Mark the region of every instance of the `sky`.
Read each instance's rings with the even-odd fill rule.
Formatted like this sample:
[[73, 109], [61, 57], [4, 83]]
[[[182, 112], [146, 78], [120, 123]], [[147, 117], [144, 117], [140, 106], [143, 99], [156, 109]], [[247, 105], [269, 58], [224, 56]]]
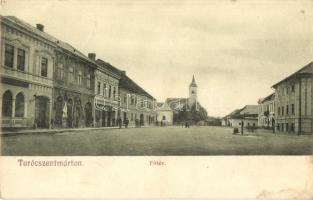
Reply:
[[108, 62], [122, 70], [126, 70], [127, 74], [160, 102], [172, 97], [188, 97], [188, 88], [194, 74], [198, 88], [198, 101], [207, 110], [209, 115], [222, 117], [234, 110], [243, 106], [257, 104], [257, 100], [272, 93], [271, 86], [302, 67], [313, 60], [313, 1], [268, 1], [264, 0], [254, 1], [233, 0], [229, 1], [165, 1], [157, 0], [145, 1], [107, 0], [103, 1], [97, 0], [86, 1], [80, 0], [1, 0], [5, 1], [0, 8], [0, 14], [5, 15], [13, 15], [33, 25], [40, 23], [44, 25], [46, 32], [70, 44], [85, 54], [96, 53], [97, 57]]

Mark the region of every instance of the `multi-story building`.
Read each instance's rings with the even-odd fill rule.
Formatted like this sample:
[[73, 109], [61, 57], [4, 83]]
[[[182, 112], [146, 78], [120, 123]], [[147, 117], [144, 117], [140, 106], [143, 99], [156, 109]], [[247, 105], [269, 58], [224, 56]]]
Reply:
[[313, 134], [313, 61], [299, 70], [272, 86], [275, 90], [275, 97], [276, 129], [277, 131], [288, 132], [293, 132], [299, 134]]
[[274, 103], [275, 97], [275, 93], [272, 93], [266, 97], [259, 100], [258, 103], [258, 126], [261, 127], [273, 127], [274, 124], [275, 126], [275, 101]]
[[[119, 84], [120, 74], [119, 70], [118, 70], [108, 63], [98, 59], [97, 61], [98, 67], [95, 73], [95, 95], [96, 93], [95, 100], [95, 125], [98, 127], [106, 127], [113, 126], [117, 125], [117, 121], [119, 112], [119, 102], [120, 100], [118, 95], [119, 91]], [[97, 59], [95, 54], [89, 54], [89, 57], [93, 60]]]
[[59, 40], [56, 41], [58, 47], [56, 50], [56, 57], [54, 75], [54, 90], [53, 95], [54, 99], [53, 114], [53, 123], [54, 127], [68, 127], [66, 128], [89, 127], [94, 126], [95, 112], [94, 113], [95, 81], [95, 71], [97, 68], [97, 64], [72, 46]]
[[1, 97], [1, 127], [40, 127], [47, 128], [51, 127], [51, 119], [53, 91], [53, 70], [55, 62], [55, 51], [57, 44], [48, 37], [44, 32], [44, 26], [37, 23], [37, 28], [33, 27], [25, 22], [13, 16], [0, 16], [1, 24], [1, 68], [0, 72], [1, 80], [1, 85], [0, 89]]
[[155, 106], [156, 103], [155, 98], [148, 93], [138, 85], [130, 78], [127, 76], [125, 70], [121, 74], [121, 78], [119, 82], [119, 87], [121, 103], [120, 105], [121, 111], [121, 117], [124, 122], [127, 118], [131, 125], [139, 125], [144, 126], [154, 125], [157, 117]]
[[127, 76], [125, 71], [120, 70], [106, 62], [98, 58], [97, 63], [102, 67], [106, 68], [114, 73], [119, 75], [118, 85], [118, 89], [115, 90], [118, 94], [118, 107], [116, 115], [116, 119], [121, 118], [123, 124], [127, 118], [130, 126], [140, 125], [144, 125], [146, 126], [154, 124], [156, 120], [155, 98], [143, 89], [137, 84], [129, 77]]
[[126, 75], [126, 73], [101, 60], [96, 60], [96, 54], [90, 53], [88, 57], [72, 46], [46, 33], [43, 25], [39, 24], [34, 27], [14, 16], [1, 17], [1, 68], [0, 72], [1, 80], [1, 127], [7, 127], [64, 128], [100, 126], [117, 126], [117, 119], [121, 118], [124, 123], [128, 117], [130, 125], [147, 125], [152, 124], [156, 121], [155, 99]]

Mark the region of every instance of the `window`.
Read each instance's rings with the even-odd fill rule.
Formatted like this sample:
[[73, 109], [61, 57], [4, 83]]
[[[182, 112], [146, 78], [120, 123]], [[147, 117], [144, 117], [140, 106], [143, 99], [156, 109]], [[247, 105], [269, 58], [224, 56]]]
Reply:
[[278, 109], [278, 117], [281, 113], [279, 112], [281, 111], [279, 106]]
[[96, 122], [100, 122], [101, 115], [101, 111], [97, 109], [95, 111], [95, 120]]
[[25, 70], [25, 51], [21, 49], [18, 49], [17, 60], [17, 69], [23, 71]]
[[82, 84], [82, 73], [80, 70], [78, 73], [78, 80], [77, 81], [79, 86], [83, 85]]
[[134, 105], [135, 101], [133, 96], [131, 96], [131, 105]]
[[99, 94], [100, 96], [101, 84], [99, 81], [97, 84], [97, 94]]
[[293, 84], [291, 87], [291, 92], [295, 92], [295, 86]]
[[25, 105], [24, 96], [21, 92], [17, 94], [15, 102], [15, 117], [24, 117], [24, 111]]
[[141, 105], [142, 109], [145, 105], [144, 103], [145, 103], [143, 99], [141, 102]]
[[91, 78], [90, 74], [87, 74], [86, 78], [87, 76], [86, 82], [87, 80], [86, 84], [87, 88], [89, 88], [90, 90], [91, 86]]
[[112, 91], [112, 86], [110, 84], [109, 86], [109, 92], [108, 97], [111, 98], [111, 91], [112, 93], [111, 89]]
[[12, 93], [10, 91], [6, 91], [3, 95], [2, 104], [2, 117], [11, 117], [12, 115]]
[[282, 106], [282, 115], [284, 115], [284, 106]]
[[107, 87], [106, 83], [103, 83], [103, 96], [105, 96], [106, 98], [107, 94]]
[[13, 68], [14, 56], [14, 47], [11, 45], [6, 44], [5, 47], [5, 66]]
[[73, 67], [69, 67], [69, 83], [73, 83], [74, 81], [74, 71]]
[[162, 120], [166, 120], [166, 116], [164, 116], [163, 115]]
[[294, 104], [292, 104], [292, 112], [291, 110], [293, 116], [294, 114]]
[[286, 105], [286, 115], [289, 115], [289, 105]]
[[63, 64], [61, 63], [59, 63], [57, 67], [57, 79], [62, 80], [63, 80], [63, 72], [64, 74]]
[[116, 97], [116, 87], [113, 87], [113, 98], [115, 101]]
[[128, 103], [127, 102], [127, 96], [128, 95], [124, 94], [124, 104]]
[[288, 87], [287, 86], [286, 93], [289, 94], [289, 92], [290, 88]]
[[47, 77], [48, 63], [48, 62], [47, 58], [42, 57], [41, 60], [41, 76], [46, 77]]

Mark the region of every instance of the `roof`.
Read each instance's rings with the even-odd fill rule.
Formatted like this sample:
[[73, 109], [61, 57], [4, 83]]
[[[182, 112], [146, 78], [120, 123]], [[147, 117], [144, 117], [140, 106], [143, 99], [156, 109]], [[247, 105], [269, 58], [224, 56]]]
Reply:
[[114, 74], [119, 76], [119, 79], [122, 72], [123, 74], [124, 72], [115, 67], [109, 63], [100, 59], [97, 59], [96, 62], [99, 67], [100, 68], [105, 69], [103, 70], [108, 71]]
[[197, 85], [195, 81], [194, 74], [193, 76], [191, 84], [190, 82], [190, 87], [197, 87]]
[[264, 98], [262, 98], [257, 102], [260, 104], [264, 103], [268, 101], [273, 101], [275, 98], [275, 93], [273, 93]]
[[95, 62], [90, 59], [82, 53], [75, 48], [69, 44], [58, 39], [43, 31], [38, 30], [37, 28], [22, 20], [14, 16], [1, 16], [1, 20], [2, 19], [7, 22], [10, 22], [31, 33], [53, 44], [50, 45], [55, 45], [55, 47], [58, 47], [64, 49], [69, 52], [85, 60], [95, 64]]
[[188, 101], [188, 98], [167, 98], [165, 102], [172, 110], [175, 110], [182, 109]]
[[119, 87], [121, 87], [121, 88], [140, 95], [146, 96], [152, 99], [156, 99], [154, 97], [147, 92], [136, 83], [129, 77], [127, 76], [125, 71], [120, 70], [116, 67], [107, 62], [104, 61], [100, 59], [97, 59], [96, 63], [100, 66], [120, 76], [119, 83]]
[[233, 118], [242, 118], [253, 117], [257, 117], [258, 115], [258, 106], [256, 105], [247, 105], [240, 109], [237, 109], [232, 112], [223, 118], [228, 118], [226, 117]]
[[150, 98], [155, 99], [154, 97], [147, 92], [137, 84], [130, 78], [125, 74], [123, 74], [122, 73], [121, 78], [119, 81], [119, 86], [124, 89], [137, 94], [149, 97]]
[[258, 114], [258, 106], [256, 105], [246, 105], [245, 108], [244, 106], [240, 112], [240, 115], [249, 115]]
[[311, 74], [313, 74], [313, 62], [310, 62], [310, 63], [306, 65], [294, 73], [282, 80], [272, 86], [274, 88], [275, 88], [280, 84], [285, 81], [298, 75]]
[[167, 103], [163, 103], [162, 101], [162, 103], [160, 102], [157, 103], [158, 109], [158, 110], [163, 111], [172, 111], [172, 110]]

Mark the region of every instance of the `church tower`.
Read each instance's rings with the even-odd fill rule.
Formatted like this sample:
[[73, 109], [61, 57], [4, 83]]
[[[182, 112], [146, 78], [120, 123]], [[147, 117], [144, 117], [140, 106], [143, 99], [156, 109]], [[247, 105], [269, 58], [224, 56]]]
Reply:
[[197, 85], [195, 81], [194, 74], [192, 80], [192, 81], [189, 86], [189, 98], [188, 100], [189, 106], [190, 108], [193, 104], [197, 102]]

